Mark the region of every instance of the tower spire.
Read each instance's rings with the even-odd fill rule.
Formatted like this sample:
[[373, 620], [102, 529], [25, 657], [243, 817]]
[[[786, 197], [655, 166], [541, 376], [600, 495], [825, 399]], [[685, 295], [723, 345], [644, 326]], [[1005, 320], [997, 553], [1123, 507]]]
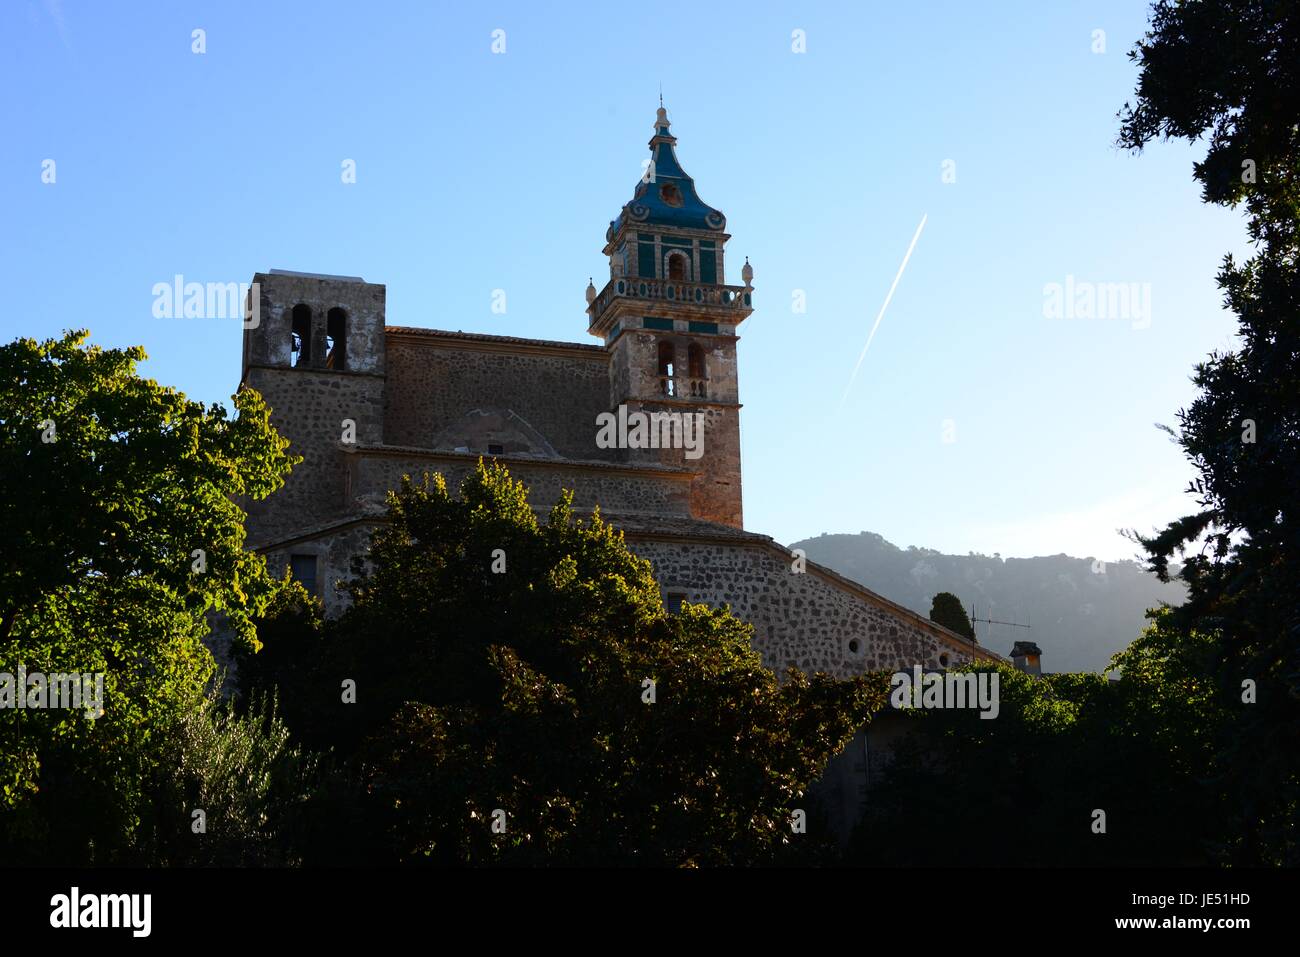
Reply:
[[[667, 111], [663, 104], [662, 93], [660, 96], [660, 104], [657, 111], [655, 125], [656, 136], [669, 136], [668, 131], [671, 124], [667, 116]], [[656, 141], [652, 140], [651, 145], [653, 150]]]
[[677, 467], [693, 472], [689, 494], [692, 517], [743, 528], [736, 348], [739, 324], [752, 313], [752, 269], [742, 270], [745, 286], [725, 285], [726, 220], [722, 213], [700, 200], [694, 181], [680, 165], [661, 92], [649, 158], [632, 196], [606, 231], [603, 253], [609, 258], [609, 281], [599, 293], [591, 282], [587, 290], [588, 333], [602, 339], [609, 356], [609, 407], [638, 412], [693, 415], [705, 424], [709, 453], [704, 458], [684, 449], [628, 449], [623, 462]]

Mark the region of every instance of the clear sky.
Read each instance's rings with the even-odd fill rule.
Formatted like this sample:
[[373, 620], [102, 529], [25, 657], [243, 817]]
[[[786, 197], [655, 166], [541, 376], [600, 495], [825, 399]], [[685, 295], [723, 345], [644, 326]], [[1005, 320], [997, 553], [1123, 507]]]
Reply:
[[[0, 6], [0, 268], [6, 294], [0, 337], [48, 337], [84, 325], [101, 345], [144, 344], [147, 374], [205, 401], [225, 401], [238, 383], [241, 336], [238, 321], [154, 319], [152, 287], [179, 274], [194, 282], [245, 282], [271, 268], [354, 275], [386, 284], [389, 323], [586, 342], [585, 285], [608, 276], [603, 233], [637, 184], [661, 84], [683, 164], [705, 201], [728, 215], [730, 282], [746, 254], [755, 268], [755, 312], [740, 328], [745, 526], [786, 543], [823, 532], [878, 531], [896, 544], [1021, 556], [1063, 552], [1112, 560], [1134, 555], [1117, 527], [1149, 528], [1183, 512], [1190, 467], [1153, 422], [1170, 423], [1195, 392], [1187, 377], [1206, 352], [1231, 345], [1234, 325], [1213, 282], [1222, 255], [1247, 249], [1240, 215], [1202, 206], [1190, 170], [1201, 150], [1174, 142], [1134, 156], [1115, 148], [1116, 113], [1132, 95], [1136, 70], [1125, 54], [1146, 27], [1145, 2], [801, 2], [537, 4], [11, 0]], [[1046, 318], [1044, 286], [1073, 283], [1134, 283], [1150, 291], [1150, 315], [1118, 319]], [[855, 367], [923, 216], [926, 222], [855, 377]], [[506, 291], [506, 313], [492, 312], [494, 289]], [[206, 53], [193, 53], [193, 30], [205, 30]], [[342, 183], [343, 161], [355, 161], [356, 183]], [[792, 31], [803, 30], [807, 52], [793, 52]], [[55, 183], [42, 183], [44, 160], [54, 159]], [[505, 53], [493, 53], [493, 30], [504, 30]]]

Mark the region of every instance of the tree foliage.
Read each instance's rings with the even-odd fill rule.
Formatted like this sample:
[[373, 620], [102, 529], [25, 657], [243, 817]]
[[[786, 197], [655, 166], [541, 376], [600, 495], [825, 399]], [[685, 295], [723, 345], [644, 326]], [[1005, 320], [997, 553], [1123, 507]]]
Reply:
[[68, 862], [128, 860], [140, 847], [149, 784], [173, 756], [165, 744], [180, 722], [201, 706], [215, 665], [203, 642], [209, 613], [222, 614], [241, 641], [255, 643], [253, 617], [263, 610], [277, 588], [260, 557], [246, 552], [239, 497], [262, 497], [280, 486], [291, 462], [258, 394], [245, 390], [235, 396], [233, 419], [220, 404], [209, 408], [135, 373], [142, 349], [104, 349], [86, 345], [87, 332], [74, 332], [44, 343], [24, 338], [0, 347], [0, 582], [0, 672], [15, 676], [20, 672], [103, 674], [103, 715], [92, 720], [84, 710], [8, 707], [0, 711], [0, 843], [9, 858]]
[[[316, 738], [356, 757], [365, 789], [366, 815], [382, 823], [389, 861], [439, 863], [634, 863], [684, 866], [781, 860], [816, 837], [792, 833], [791, 817], [808, 787], [884, 699], [885, 684], [878, 677], [845, 682], [793, 673], [780, 683], [750, 647], [751, 629], [726, 610], [688, 604], [679, 615], [667, 616], [648, 562], [628, 550], [620, 533], [600, 518], [578, 519], [566, 494], [541, 523], [528, 503], [526, 490], [499, 465], [480, 466], [452, 497], [440, 476], [404, 486], [390, 498], [389, 524], [376, 534], [366, 566], [350, 586], [352, 608], [327, 630], [316, 678], [297, 690], [281, 685], [281, 694], [309, 696]], [[341, 704], [343, 680], [356, 681], [356, 704]], [[296, 615], [294, 628], [309, 627], [307, 617]]]
[[[995, 720], [983, 719], [975, 709], [911, 710], [889, 716], [906, 731], [882, 780], [872, 788], [867, 815], [854, 838], [849, 859], [859, 864], [931, 866], [1163, 866], [1207, 865], [1222, 848], [1225, 794], [1207, 773], [1215, 732], [1225, 721], [1225, 711], [1210, 681], [1185, 665], [1186, 642], [1168, 631], [1170, 612], [1153, 612], [1153, 623], [1135, 643], [1111, 662], [1125, 671], [1117, 682], [1098, 674], [1060, 674], [1034, 678], [1009, 666], [981, 663], [960, 670], [999, 676], [999, 711]], [[1105, 833], [1094, 830], [1097, 810], [1104, 812]], [[1209, 640], [1196, 636], [1202, 652]]]
[[152, 863], [191, 866], [284, 865], [301, 863], [296, 851], [301, 843], [299, 823], [307, 805], [316, 795], [324, 775], [319, 758], [290, 741], [290, 731], [278, 714], [274, 697], [255, 696], [242, 713], [214, 689], [205, 698], [201, 707], [187, 714], [172, 728], [167, 753], [178, 759], [163, 764], [151, 790], [150, 827], [142, 836], [148, 843], [141, 856]]
[[[1217, 743], [1211, 770], [1237, 798], [1229, 812], [1238, 837], [1224, 853], [1239, 862], [1298, 862], [1295, 827], [1300, 809], [1300, 482], [1300, 233], [1300, 116], [1300, 8], [1285, 0], [1222, 0], [1173, 3], [1163, 0], [1154, 5], [1150, 30], [1131, 55], [1140, 69], [1136, 103], [1122, 111], [1120, 145], [1139, 150], [1160, 137], [1204, 141], [1207, 155], [1192, 170], [1207, 203], [1244, 208], [1254, 253], [1242, 263], [1228, 255], [1217, 277], [1226, 305], [1238, 318], [1237, 348], [1213, 353], [1195, 369], [1196, 399], [1178, 414], [1179, 428], [1171, 432], [1199, 474], [1189, 489], [1198, 510], [1149, 537], [1138, 535], [1154, 571], [1166, 578], [1173, 557], [1188, 552], [1180, 576], [1188, 586], [1188, 601], [1171, 614], [1166, 628], [1186, 638], [1187, 667], [1202, 667], [1233, 715]], [[1255, 703], [1243, 701], [1248, 681], [1255, 689]], [[1204, 648], [1195, 633], [1213, 642]]]
[[929, 618], [939, 624], [975, 642], [975, 632], [973, 626], [959, 598], [954, 594], [947, 592], [939, 592], [933, 598]]

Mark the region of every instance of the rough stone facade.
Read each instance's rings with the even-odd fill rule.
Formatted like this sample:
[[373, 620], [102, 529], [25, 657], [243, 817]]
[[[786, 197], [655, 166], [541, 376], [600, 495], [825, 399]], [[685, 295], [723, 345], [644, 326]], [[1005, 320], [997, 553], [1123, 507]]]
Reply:
[[[571, 343], [550, 343], [408, 329], [389, 329], [386, 339], [388, 371], [383, 440], [384, 445], [430, 448], [443, 432], [474, 410], [511, 410], [548, 442], [550, 448], [509, 449], [578, 460], [617, 460], [614, 451], [596, 448], [595, 416], [609, 407], [609, 359], [603, 347]], [[466, 436], [447, 435], [445, 445], [456, 449]]]
[[[743, 528], [740, 444], [739, 326], [752, 310], [752, 271], [746, 262], [742, 286], [727, 286], [724, 278], [725, 216], [702, 203], [676, 159], [662, 109], [651, 144], [660, 181], [642, 185], [605, 234], [611, 278], [601, 291], [587, 287], [588, 332], [602, 342], [588, 345], [387, 325], [384, 286], [353, 278], [270, 271], [254, 276], [260, 322], [245, 330], [242, 379], [267, 399], [275, 426], [302, 458], [282, 490], [261, 503], [248, 503], [249, 545], [265, 553], [277, 573], [287, 567], [312, 584], [332, 615], [346, 602], [335, 586], [347, 577], [382, 517], [385, 495], [407, 475], [440, 472], [454, 488], [482, 456], [497, 458], [529, 486], [532, 505], [544, 512], [566, 488], [584, 512], [599, 505], [604, 516], [625, 531], [630, 547], [650, 561], [667, 599], [726, 605], [755, 628], [754, 643], [768, 667], [848, 676], [872, 670], [955, 666], [976, 657], [996, 657], [960, 636]], [[621, 411], [697, 416], [704, 433], [700, 448], [601, 446], [598, 418]]]
[[732, 543], [658, 538], [652, 533], [627, 532], [627, 538], [636, 552], [650, 561], [660, 582], [671, 583], [671, 589], [690, 601], [716, 606], [727, 603], [736, 615], [754, 626], [754, 646], [762, 653], [764, 665], [780, 673], [791, 667], [810, 673], [818, 671], [843, 676], [878, 670], [891, 670], [918, 663], [929, 668], [954, 667], [968, 662], [978, 653], [966, 642], [955, 648], [946, 629], [815, 564], [803, 562], [765, 537]]
[[[532, 504], [543, 512], [568, 488], [583, 512], [599, 505], [605, 517], [624, 528], [632, 548], [650, 561], [667, 597], [718, 606], [724, 603], [755, 628], [754, 642], [767, 666], [782, 672], [788, 667], [846, 676], [879, 669], [952, 666], [989, 654], [934, 623], [814, 563], [799, 560], [769, 538], [744, 531], [739, 526], [739, 413], [733, 368], [718, 371], [721, 404], [645, 395], [660, 385], [654, 372], [639, 372], [640, 386], [617, 369], [655, 352], [645, 345], [619, 350], [619, 339], [604, 347], [394, 327], [367, 349], [383, 349], [385, 357], [357, 356], [358, 339], [348, 335], [345, 370], [289, 365], [290, 350], [263, 343], [248, 347], [244, 381], [261, 392], [272, 408], [272, 421], [304, 460], [274, 497], [249, 505], [249, 540], [281, 571], [297, 556], [315, 561], [315, 588], [333, 615], [346, 603], [336, 585], [350, 576], [353, 556], [363, 555], [389, 492], [406, 476], [441, 473], [454, 488], [485, 454], [500, 459], [529, 487]], [[600, 449], [595, 443], [597, 415], [617, 408], [620, 398], [630, 411], [680, 410], [705, 416], [704, 454], [694, 463], [679, 449]], [[273, 272], [256, 276], [272, 312], [249, 338], [289, 337], [288, 318], [304, 280]], [[313, 290], [338, 285], [319, 300], [348, 307], [358, 300], [383, 302], [370, 283], [312, 278]], [[715, 351], [706, 360], [712, 385]], [[265, 355], [284, 364], [256, 364]], [[383, 376], [357, 370], [383, 368]]]
[[[507, 464], [512, 476], [528, 485], [532, 505], [540, 511], [548, 510], [566, 489], [574, 492], [574, 507], [586, 512], [599, 505], [604, 515], [638, 515], [689, 516], [690, 475], [664, 469], [633, 469], [612, 464], [539, 461], [503, 454], [496, 457]], [[397, 487], [403, 475], [417, 477], [425, 473], [442, 473], [450, 488], [456, 488], [479, 461], [476, 453], [444, 453], [386, 448], [382, 449], [360, 449], [352, 459], [352, 479], [357, 506], [382, 506], [384, 491]]]

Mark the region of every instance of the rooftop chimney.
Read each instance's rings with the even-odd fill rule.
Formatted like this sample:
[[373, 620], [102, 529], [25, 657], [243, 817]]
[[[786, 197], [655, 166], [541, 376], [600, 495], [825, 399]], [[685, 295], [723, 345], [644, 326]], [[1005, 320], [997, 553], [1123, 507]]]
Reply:
[[1028, 674], [1036, 676], [1041, 675], [1041, 665], [1040, 660], [1041, 650], [1035, 643], [1026, 641], [1016, 641], [1010, 653], [1014, 667]]

